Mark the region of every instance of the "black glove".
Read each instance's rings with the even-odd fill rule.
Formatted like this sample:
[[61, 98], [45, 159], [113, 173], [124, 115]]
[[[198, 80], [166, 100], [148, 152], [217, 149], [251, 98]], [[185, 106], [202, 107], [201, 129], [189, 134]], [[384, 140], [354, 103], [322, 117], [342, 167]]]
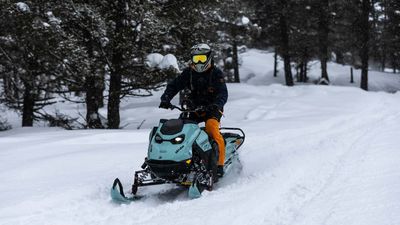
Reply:
[[159, 108], [168, 109], [172, 109], [172, 104], [168, 101], [161, 101], [160, 106], [159, 104]]
[[210, 104], [212, 105], [208, 105], [206, 108], [206, 112], [210, 112], [210, 113], [214, 112], [218, 112], [219, 111], [219, 107], [215, 104]]
[[222, 114], [221, 115], [221, 110], [219, 108], [216, 104], [211, 104], [213, 105], [210, 105], [206, 107], [206, 111], [207, 117], [212, 118], [218, 118], [218, 119], [220, 118]]

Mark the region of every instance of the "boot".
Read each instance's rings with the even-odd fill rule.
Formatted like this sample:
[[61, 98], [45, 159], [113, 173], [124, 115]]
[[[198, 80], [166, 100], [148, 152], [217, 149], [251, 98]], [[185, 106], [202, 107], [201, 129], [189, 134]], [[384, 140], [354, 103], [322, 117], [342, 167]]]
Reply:
[[223, 177], [224, 173], [224, 170], [223, 165], [218, 165], [217, 169], [217, 173], [218, 177]]

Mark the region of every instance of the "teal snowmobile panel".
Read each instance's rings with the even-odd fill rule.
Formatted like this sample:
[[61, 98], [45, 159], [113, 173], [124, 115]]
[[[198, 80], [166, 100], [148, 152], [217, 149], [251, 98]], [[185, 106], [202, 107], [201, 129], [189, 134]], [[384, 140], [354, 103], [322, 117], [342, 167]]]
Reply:
[[226, 138], [225, 155], [225, 159], [228, 160], [236, 153], [237, 143], [236, 145], [237, 138]]
[[180, 162], [192, 158], [192, 151], [183, 150], [188, 147], [191, 148], [194, 142], [200, 133], [205, 133], [196, 125], [198, 124], [188, 123], [184, 124], [182, 130], [174, 134], [164, 134], [161, 132], [163, 125], [161, 122], [152, 138], [149, 146], [148, 155], [148, 160], [167, 160], [171, 161]]
[[212, 148], [210, 143], [209, 140], [207, 133], [201, 130], [200, 134], [199, 135], [196, 140], [197, 145], [201, 148], [200, 149], [204, 151], [204, 152], [208, 151]]

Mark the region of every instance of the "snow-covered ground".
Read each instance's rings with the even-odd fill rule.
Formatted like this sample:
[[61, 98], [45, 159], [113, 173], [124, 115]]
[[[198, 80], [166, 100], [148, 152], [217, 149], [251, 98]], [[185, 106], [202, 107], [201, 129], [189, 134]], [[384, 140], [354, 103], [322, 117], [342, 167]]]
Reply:
[[[204, 192], [200, 199], [188, 200], [185, 191], [170, 185], [140, 188], [139, 193], [151, 196], [129, 205], [116, 205], [110, 201], [109, 190], [114, 178], [119, 176], [128, 190], [134, 171], [140, 168], [147, 151], [148, 134], [159, 118], [176, 118], [179, 112], [158, 109], [160, 91], [151, 97], [124, 99], [121, 116], [126, 128], [122, 130], [82, 130], [68, 131], [56, 128], [37, 127], [33, 128], [17, 128], [0, 133], [0, 225], [76, 225], [193, 224], [234, 224], [327, 225], [400, 225], [400, 102], [400, 93], [366, 92], [354, 87], [300, 85], [289, 87], [278, 84], [261, 83], [268, 80], [260, 71], [264, 64], [255, 63], [251, 68], [244, 57], [243, 71], [258, 68], [254, 77], [242, 84], [228, 84], [230, 97], [225, 109], [222, 125], [242, 128], [246, 133], [246, 140], [240, 151], [240, 157], [243, 167], [241, 171], [229, 174], [217, 184], [213, 192]], [[71, 105], [64, 105], [62, 111], [72, 114], [81, 109]], [[7, 111], [6, 115], [13, 121], [13, 113]], [[145, 119], [141, 129], [135, 129]], [[391, 82], [398, 82], [397, 78], [392, 77]]]
[[[279, 83], [284, 84], [285, 82], [284, 78], [283, 61], [278, 61], [278, 75], [275, 79], [273, 76], [273, 68], [274, 64], [273, 53], [255, 49], [251, 49], [241, 55], [242, 61], [242, 66], [240, 69], [241, 78], [244, 82], [255, 85], [266, 85], [274, 83]], [[390, 72], [378, 72], [370, 69], [369, 74], [369, 91], [380, 91], [395, 92], [400, 90], [400, 74], [394, 74]], [[331, 85], [340, 86], [347, 86], [360, 87], [361, 70], [354, 69], [354, 83], [350, 83], [350, 66], [337, 64], [332, 62], [328, 63], [328, 74]], [[309, 70], [308, 74], [311, 83], [319, 79], [321, 75], [320, 64], [318, 61], [313, 61], [309, 63]], [[301, 86], [301, 83], [296, 84]], [[293, 68], [293, 75], [295, 72]]]

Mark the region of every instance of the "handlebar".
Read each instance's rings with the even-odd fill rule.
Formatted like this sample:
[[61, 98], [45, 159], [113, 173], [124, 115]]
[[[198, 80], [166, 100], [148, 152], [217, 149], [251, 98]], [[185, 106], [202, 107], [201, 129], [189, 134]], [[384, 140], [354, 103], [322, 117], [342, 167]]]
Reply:
[[177, 109], [182, 112], [194, 112], [205, 111], [205, 107], [201, 106], [202, 107], [198, 107], [194, 109], [185, 109], [181, 107], [175, 105], [171, 105], [170, 109], [173, 110], [173, 109]]

